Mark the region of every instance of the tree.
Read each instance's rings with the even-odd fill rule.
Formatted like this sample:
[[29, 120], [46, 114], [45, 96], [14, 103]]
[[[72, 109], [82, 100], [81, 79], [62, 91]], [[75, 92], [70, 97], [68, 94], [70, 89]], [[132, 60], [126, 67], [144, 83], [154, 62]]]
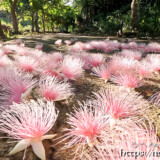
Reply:
[[5, 37], [1, 23], [1, 20], [0, 22], [0, 39], [4, 39]]
[[18, 25], [16, 13], [16, 7], [18, 0], [9, 0], [10, 5], [11, 9], [11, 13], [12, 21], [13, 29], [15, 33], [19, 33], [18, 29]]
[[139, 8], [139, 0], [132, 0], [131, 7], [131, 27], [133, 30], [137, 30], [139, 28], [140, 22], [140, 15], [139, 11], [140, 13]]

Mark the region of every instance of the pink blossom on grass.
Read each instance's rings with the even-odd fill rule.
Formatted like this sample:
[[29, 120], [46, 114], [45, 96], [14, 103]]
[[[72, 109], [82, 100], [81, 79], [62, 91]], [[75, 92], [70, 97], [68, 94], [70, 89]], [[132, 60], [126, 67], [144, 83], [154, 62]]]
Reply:
[[39, 50], [42, 50], [43, 46], [43, 43], [37, 42], [35, 48]]
[[[155, 156], [154, 156], [157, 151], [158, 153], [159, 147], [159, 141], [155, 131], [153, 131], [153, 128], [148, 128], [145, 126], [137, 124], [133, 122], [128, 119], [129, 120], [123, 121], [119, 121], [119, 123], [113, 128], [108, 128], [106, 138], [102, 140], [104, 141], [102, 147], [98, 149], [96, 149], [100, 151], [96, 153], [98, 154], [94, 154], [93, 157], [94, 160], [98, 159], [123, 160], [131, 160], [135, 159], [142, 160], [157, 160], [160, 158]], [[128, 153], [132, 153], [131, 156], [127, 156]], [[151, 156], [147, 156], [147, 154], [149, 155]]]
[[122, 43], [121, 46], [122, 50], [127, 49], [129, 49], [130, 48], [129, 44], [125, 43]]
[[63, 59], [63, 55], [59, 52], [54, 52], [52, 53], [51, 51], [51, 54], [47, 54], [43, 56], [40, 60], [38, 69], [36, 70], [42, 75], [48, 75], [57, 77], [62, 78], [62, 76], [60, 76], [60, 70], [61, 62]]
[[65, 56], [63, 61], [62, 64], [61, 68], [61, 72], [65, 79], [66, 80], [75, 80], [81, 76], [83, 75], [83, 70], [84, 72], [83, 68], [84, 64], [82, 60], [78, 58], [74, 58], [73, 56], [68, 55], [66, 56]]
[[74, 45], [71, 47], [71, 52], [76, 53], [81, 51], [81, 48]]
[[149, 43], [147, 47], [148, 47], [148, 51], [151, 52], [160, 52], [160, 44], [156, 42], [151, 42], [153, 43]]
[[93, 49], [98, 49], [99, 47], [99, 41], [92, 41], [91, 40], [90, 45], [92, 48]]
[[40, 92], [45, 99], [51, 101], [57, 101], [62, 100], [67, 98], [74, 93], [71, 91], [73, 90], [70, 85], [69, 83], [65, 83], [60, 81], [55, 77], [52, 77], [48, 76], [46, 77], [42, 77], [39, 82]]
[[51, 67], [53, 66], [51, 65], [48, 66], [43, 66], [45, 67], [41, 66], [40, 69], [39, 67], [37, 71], [42, 75], [44, 76], [45, 75], [56, 77], [58, 77], [60, 79], [64, 78], [60, 75], [60, 72], [56, 69]]
[[28, 102], [24, 102], [19, 104], [14, 103], [13, 106], [11, 106], [9, 110], [7, 109], [3, 110], [0, 121], [0, 131], [9, 134], [11, 139], [16, 139], [19, 141], [17, 145], [11, 150], [9, 154], [12, 155], [24, 150], [31, 145], [34, 152], [41, 160], [45, 160], [46, 159], [45, 154], [45, 150], [42, 141], [46, 139], [51, 139], [55, 137], [55, 134], [47, 135], [45, 135], [53, 126], [58, 116], [58, 113], [55, 108], [55, 105], [51, 102], [44, 103], [43, 101], [39, 100], [37, 102], [33, 101]]
[[5, 46], [5, 51], [6, 49], [8, 53], [9, 52], [17, 50], [18, 47], [19, 49], [19, 46], [15, 45], [5, 45], [4, 48]]
[[142, 56], [142, 52], [138, 51], [130, 50], [123, 50], [120, 54], [125, 57], [131, 58], [136, 60], [140, 60]]
[[18, 57], [18, 62], [15, 63], [17, 67], [18, 67], [22, 70], [26, 71], [27, 72], [32, 72], [36, 70], [39, 64], [37, 60], [36, 60], [31, 57], [20, 57], [19, 59]]
[[0, 56], [3, 56], [4, 55], [4, 51], [1, 47], [0, 49]]
[[105, 62], [105, 59], [103, 55], [101, 54], [91, 54], [89, 58], [89, 62], [92, 67], [97, 67], [101, 65]]
[[137, 49], [138, 48], [138, 44], [135, 42], [131, 42], [128, 44], [131, 49]]
[[37, 71], [39, 74], [44, 76], [45, 75], [57, 77], [61, 79], [62, 79], [62, 76], [61, 76], [59, 71], [58, 70], [57, 65], [58, 67], [57, 63], [54, 67], [52, 62], [52, 64], [45, 65], [46, 63], [45, 64], [41, 64], [39, 68], [38, 67]]
[[126, 68], [126, 70], [132, 70], [133, 69], [134, 70], [138, 62], [139, 61], [134, 60], [136, 59], [128, 58], [122, 58], [120, 64], [121, 62], [121, 67], [124, 68]]
[[108, 65], [101, 65], [101, 66], [94, 68], [92, 68], [92, 70], [93, 74], [103, 79], [103, 81], [104, 79], [106, 83], [109, 79], [111, 75], [111, 71]]
[[109, 41], [110, 47], [110, 48], [112, 51], [117, 50], [119, 50], [121, 46], [121, 42], [120, 44], [117, 40], [112, 40], [114, 41]]
[[20, 39], [16, 39], [17, 44], [19, 44], [19, 46], [22, 42], [23, 44], [23, 40], [19, 38]]
[[76, 53], [72, 55], [75, 57], [81, 59], [84, 63], [83, 68], [85, 69], [89, 69], [90, 67], [89, 63], [90, 65], [89, 60], [90, 54], [86, 52], [79, 52], [81, 53]]
[[145, 43], [142, 43], [138, 44], [138, 50], [145, 51], [146, 45]]
[[84, 47], [86, 51], [90, 51], [92, 48], [89, 42], [87, 43], [86, 43]]
[[30, 52], [30, 48], [24, 47], [17, 47], [15, 50], [15, 52], [19, 55], [24, 56], [28, 55], [31, 51]]
[[110, 40], [106, 41], [107, 40], [103, 41], [90, 41], [92, 42], [86, 44], [89, 44], [89, 50], [99, 50], [104, 52], [108, 52], [119, 49], [120, 47], [120, 43], [119, 42], [115, 40], [116, 41], [108, 41]]
[[134, 70], [136, 69], [136, 66], [138, 62], [135, 60], [130, 58], [126, 58], [119, 56], [113, 56], [110, 62], [109, 63], [110, 67], [112, 71], [112, 73], [116, 73], [117, 71], [120, 72], [124, 72]]
[[30, 52], [26, 55], [29, 56], [35, 59], [35, 60], [39, 60], [45, 57], [42, 57], [46, 54], [40, 50], [34, 49], [30, 49]]
[[112, 81], [117, 84], [123, 87], [128, 90], [137, 88], [141, 86], [142, 85], [142, 81], [140, 79], [139, 75], [132, 71], [127, 71], [129, 72], [119, 72], [118, 74], [118, 72], [111, 77], [111, 81]]
[[7, 57], [9, 56], [4, 55], [2, 56], [0, 56], [0, 67], [7, 66], [7, 65], [11, 65], [12, 63], [12, 61]]
[[63, 41], [67, 44], [66, 45], [70, 46], [72, 42], [73, 41], [67, 40]]
[[10, 50], [3, 48], [0, 49], [0, 54], [3, 55], [9, 55], [7, 54], [11, 51]]
[[30, 94], [32, 90], [35, 86], [37, 82], [38, 81], [34, 80], [32, 75], [26, 74], [25, 73], [14, 68], [8, 68], [4, 67], [6, 68], [0, 68], [0, 84], [3, 88], [1, 89], [6, 91], [5, 94], [2, 91], [0, 94], [0, 106], [6, 106], [14, 104], [12, 103], [14, 102], [18, 103], [22, 101], [23, 99], [27, 99]]
[[92, 100], [93, 106], [97, 108], [99, 111], [103, 113], [103, 115], [109, 115], [113, 120], [116, 119], [127, 119], [125, 118], [133, 119], [136, 117], [138, 117], [142, 112], [142, 110], [146, 109], [147, 105], [148, 106], [146, 101], [142, 99], [144, 98], [137, 93], [133, 91], [131, 93], [120, 90], [118, 87], [109, 86], [109, 88], [103, 89], [96, 93], [94, 93], [94, 99]]
[[85, 49], [85, 45], [81, 42], [77, 42], [72, 46], [71, 51], [75, 53], [78, 52], [83, 51]]
[[50, 52], [50, 54], [47, 54], [46, 57], [48, 57], [48, 61], [50, 58], [50, 61], [59, 62], [61, 62], [63, 59], [63, 54], [60, 52]]
[[136, 67], [136, 72], [140, 75], [140, 79], [147, 78], [151, 75], [152, 72], [151, 65], [150, 63], [144, 60], [140, 62]]
[[108, 122], [106, 118], [102, 116], [103, 115], [99, 112], [98, 112], [91, 106], [88, 107], [87, 104], [81, 104], [79, 109], [75, 109], [73, 113], [70, 114], [68, 119], [68, 123], [70, 126], [70, 128], [66, 129], [67, 133], [64, 135], [64, 139], [62, 140], [67, 140], [67, 142], [63, 148], [64, 149], [66, 149], [74, 147], [75, 150], [74, 155], [75, 153], [75, 158], [76, 160], [76, 156], [81, 159], [82, 157], [86, 155], [88, 148], [92, 149], [98, 145], [99, 145], [99, 138], [103, 137], [103, 132], [105, 132], [105, 129]]
[[62, 44], [62, 40], [60, 39], [56, 41], [55, 44], [59, 46], [63, 45]]
[[107, 46], [106, 42], [102, 41], [97, 42], [99, 43], [98, 47], [97, 45], [95, 49], [98, 50], [104, 51], [105, 52], [106, 51], [107, 53], [108, 48], [108, 44]]
[[148, 63], [149, 61], [153, 72], [158, 73], [158, 72], [160, 69], [160, 55], [158, 54], [149, 54], [151, 55], [147, 55], [146, 60], [148, 60]]

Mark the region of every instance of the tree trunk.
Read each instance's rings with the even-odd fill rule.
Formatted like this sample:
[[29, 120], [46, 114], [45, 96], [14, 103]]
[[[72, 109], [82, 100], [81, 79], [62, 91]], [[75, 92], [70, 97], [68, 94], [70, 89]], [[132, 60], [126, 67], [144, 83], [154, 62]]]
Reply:
[[51, 28], [53, 34], [54, 32], [54, 25], [52, 20], [51, 24]]
[[34, 11], [31, 16], [32, 18], [32, 32], [34, 32]]
[[45, 33], [45, 14], [43, 9], [42, 12], [42, 19], [43, 29], [43, 33]]
[[13, 29], [15, 33], [19, 33], [18, 28], [17, 18], [16, 13], [16, 5], [18, 0], [13, 0], [15, 1], [10, 0], [9, 3], [10, 1], [11, 9], [11, 13], [12, 21]]
[[4, 34], [3, 29], [1, 24], [1, 20], [0, 22], [0, 39], [2, 39], [6, 38]]
[[36, 32], [39, 32], [39, 28], [38, 21], [39, 17], [38, 16], [38, 11], [36, 11], [35, 14], [35, 22]]
[[132, 0], [131, 7], [131, 26], [133, 30], [137, 30], [139, 27], [140, 19], [140, 15], [139, 11], [140, 13], [139, 8], [139, 0]]

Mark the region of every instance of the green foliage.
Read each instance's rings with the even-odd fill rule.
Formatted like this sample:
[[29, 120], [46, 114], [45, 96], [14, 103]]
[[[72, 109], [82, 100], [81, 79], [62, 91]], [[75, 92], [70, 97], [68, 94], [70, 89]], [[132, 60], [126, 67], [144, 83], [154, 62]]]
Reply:
[[[122, 20], [123, 22], [123, 32], [132, 31], [130, 26], [131, 20], [131, 4], [132, 0], [79, 0], [73, 0], [73, 5], [68, 5], [66, 4], [72, 0], [18, 0], [16, 8], [16, 14], [18, 21], [19, 29], [23, 34], [23, 32], [32, 31], [32, 24], [35, 28], [35, 13], [38, 13], [38, 25], [42, 33], [45, 28], [49, 32], [55, 31], [62, 32], [82, 32], [100, 34], [114, 35], [122, 26]], [[139, 0], [140, 4], [140, 27], [138, 31], [142, 36], [155, 36], [160, 35], [160, 1], [158, 0], [153, 1], [147, 0]], [[2, 0], [0, 3], [0, 19], [3, 24], [11, 27], [12, 23], [11, 18], [11, 5], [10, 0]]]
[[151, 36], [160, 36], [160, 11], [159, 7], [160, 9], [160, 4], [159, 4], [155, 2], [156, 3], [152, 4], [148, 3], [145, 7], [142, 7], [143, 9], [141, 13], [141, 17], [140, 32], [142, 35]]

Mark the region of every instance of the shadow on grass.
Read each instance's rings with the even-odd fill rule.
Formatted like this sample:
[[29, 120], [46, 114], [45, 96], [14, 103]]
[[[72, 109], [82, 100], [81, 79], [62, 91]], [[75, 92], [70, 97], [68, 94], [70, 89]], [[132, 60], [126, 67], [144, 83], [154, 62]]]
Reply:
[[158, 85], [146, 85], [148, 84], [144, 85], [140, 87], [135, 89], [135, 91], [140, 93], [145, 99], [147, 99], [153, 95], [154, 94], [158, 92], [159, 90], [160, 92], [160, 88], [158, 87], [156, 86]]

